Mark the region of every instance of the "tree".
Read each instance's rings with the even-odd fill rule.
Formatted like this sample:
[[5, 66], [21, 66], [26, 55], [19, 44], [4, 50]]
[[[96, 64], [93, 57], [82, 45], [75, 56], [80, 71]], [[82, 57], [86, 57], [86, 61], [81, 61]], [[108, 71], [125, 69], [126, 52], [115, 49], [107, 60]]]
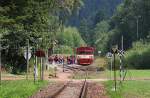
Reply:
[[109, 36], [110, 38], [109, 34], [109, 30], [110, 26], [108, 22], [106, 21], [101, 21], [101, 22], [97, 24], [95, 28], [94, 33], [95, 37], [94, 35], [95, 42], [95, 46], [97, 50], [101, 50], [103, 55], [105, 53], [108, 51], [108, 46]]
[[93, 33], [91, 25], [91, 23], [89, 22], [92, 22], [87, 20], [89, 19], [83, 19], [80, 24], [79, 31], [84, 41], [89, 45], [90, 45], [94, 42], [92, 40], [93, 38]]
[[38, 43], [40, 48], [41, 46], [43, 49], [47, 49], [51, 45], [50, 40], [56, 39], [55, 38], [56, 32], [59, 31], [62, 26], [66, 20], [68, 16], [72, 14], [72, 12], [77, 11], [80, 7], [82, 5], [82, 1], [80, 0], [43, 0], [45, 1], [37, 0], [1, 0], [0, 3], [0, 30], [0, 35], [3, 39], [7, 39], [7, 42], [3, 42], [2, 45], [7, 45], [8, 47], [7, 52], [4, 56], [9, 55], [10, 57], [6, 58], [7, 62], [16, 68], [20, 65], [24, 63], [24, 61], [20, 60], [20, 56], [24, 57], [22, 56], [24, 55], [20, 55], [19, 49], [26, 46], [26, 39], [29, 39], [30, 43], [30, 46], [35, 47], [37, 43], [36, 44], [36, 39], [40, 38], [38, 37], [43, 38], [42, 43]]
[[85, 44], [85, 43], [81, 36], [80, 35], [78, 30], [74, 27], [66, 27], [63, 32], [59, 32], [57, 36], [58, 41], [59, 45], [64, 45], [72, 47], [78, 47]]
[[[150, 23], [149, 25], [150, 18], [148, 17], [146, 17], [150, 14], [149, 12], [150, 4], [149, 0], [126, 0], [119, 6], [118, 6], [116, 14], [114, 14], [113, 18], [112, 16], [112, 21], [114, 25], [114, 28], [118, 29], [120, 31], [120, 35], [123, 35], [125, 40], [124, 42], [126, 42], [125, 44], [125, 48], [127, 49], [131, 47], [132, 46], [132, 42], [138, 40], [142, 39], [146, 39], [147, 34], [148, 36], [149, 29]], [[138, 32], [139, 38], [137, 35]]]

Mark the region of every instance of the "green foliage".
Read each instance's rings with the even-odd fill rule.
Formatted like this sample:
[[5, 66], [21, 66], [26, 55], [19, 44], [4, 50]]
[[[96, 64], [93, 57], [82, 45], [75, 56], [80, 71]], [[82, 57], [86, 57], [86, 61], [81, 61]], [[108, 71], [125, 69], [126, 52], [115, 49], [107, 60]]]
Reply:
[[14, 81], [2, 81], [2, 85], [0, 85], [1, 88], [0, 93], [0, 98], [26, 98], [30, 96], [37, 91], [42, 87], [46, 85], [47, 83], [46, 81], [42, 82], [37, 82], [39, 83], [34, 84], [34, 82], [30, 80], [26, 81], [27, 80], [16, 80], [18, 81], [12, 80]]
[[91, 21], [86, 20], [88, 19], [83, 19], [80, 24], [79, 31], [83, 39], [87, 44], [91, 45], [93, 43], [92, 39], [93, 41], [93, 34], [92, 29], [90, 23]]
[[[124, 2], [120, 5], [118, 7], [116, 12], [113, 16], [111, 20], [113, 25], [113, 28], [117, 28], [120, 32], [120, 35], [123, 35], [125, 40], [124, 43], [125, 41], [124, 48], [126, 49], [130, 48], [132, 46], [132, 42], [133, 42], [140, 39], [147, 39], [148, 33], [150, 30], [149, 31], [150, 22], [149, 24], [150, 18], [147, 16], [150, 14], [149, 11], [150, 5], [150, 1], [148, 0], [124, 0]], [[139, 36], [137, 36], [137, 31], [138, 33]], [[120, 40], [115, 39], [118, 41]], [[138, 29], [137, 27], [138, 24]]]
[[94, 31], [95, 37], [95, 43], [96, 49], [102, 51], [102, 53], [103, 55], [106, 51], [107, 53], [108, 48], [109, 34], [108, 35], [110, 26], [107, 21], [102, 21], [96, 25], [95, 32]]
[[54, 53], [57, 54], [73, 54], [73, 47], [62, 45], [60, 45], [54, 48]]
[[106, 52], [110, 51], [110, 50], [112, 46], [113, 45], [118, 44], [116, 45], [120, 45], [120, 42], [117, 41], [122, 39], [118, 38], [120, 37], [120, 31], [119, 33], [118, 29], [114, 29], [110, 30], [110, 26], [109, 22], [105, 21], [100, 21], [102, 22], [98, 23], [95, 29], [95, 33], [94, 31], [95, 37], [95, 46], [97, 50], [101, 50], [103, 55], [105, 55]]
[[[2, 47], [7, 47], [7, 49], [3, 50], [3, 53], [2, 58], [3, 56], [2, 62], [8, 63], [6, 64], [13, 66], [14, 70], [15, 73], [20, 67], [20, 66], [25, 65], [25, 61], [23, 57], [22, 52], [19, 51], [19, 49], [25, 47], [27, 44], [27, 39], [29, 39], [30, 47], [31, 45], [34, 49], [38, 43], [39, 48], [41, 48], [45, 50], [49, 48], [53, 44], [49, 41], [56, 40], [56, 32], [60, 31], [65, 23], [65, 22], [69, 17], [73, 13], [77, 12], [83, 4], [82, 0], [65, 0], [61, 1], [55, 0], [43, 0], [45, 1], [37, 0], [8, 0], [10, 1], [5, 0], [1, 0], [0, 3], [0, 38], [7, 41], [2, 41]], [[73, 40], [76, 40], [75, 41], [76, 46], [79, 42], [80, 43], [76, 37]], [[38, 38], [42, 38], [42, 41], [38, 41]], [[73, 46], [72, 43], [67, 44]], [[24, 68], [25, 67], [21, 67], [23, 70]], [[72, 40], [69, 39], [71, 42]], [[79, 36], [78, 33], [77, 36]]]
[[[99, 50], [101, 50], [103, 54], [104, 54], [109, 51], [113, 44], [114, 45], [118, 45], [119, 49], [121, 49], [121, 38], [123, 35], [124, 39], [124, 50], [126, 50], [132, 47], [132, 44], [133, 42], [141, 39], [147, 42], [149, 42], [149, 28], [150, 24], [148, 23], [147, 23], [150, 19], [147, 15], [150, 14], [148, 11], [150, 3], [148, 0], [124, 0], [124, 2], [118, 6], [116, 11], [112, 17], [111, 16], [110, 20], [105, 20], [98, 22], [95, 28], [94, 27], [94, 32], [95, 36], [93, 36], [95, 47]], [[137, 36], [137, 31], [138, 33], [139, 36]]]
[[58, 32], [56, 36], [57, 41], [58, 39], [58, 43], [57, 47], [55, 47], [57, 53], [64, 53], [62, 54], [66, 53], [69, 54], [69, 53], [73, 54], [73, 50], [77, 47], [79, 47], [85, 45], [85, 43], [81, 36], [80, 35], [79, 31], [74, 27], [65, 27], [63, 31], [62, 32]]
[[150, 68], [149, 64], [150, 66], [150, 59], [149, 61], [150, 55], [150, 44], [149, 43], [145, 44], [144, 44], [141, 42], [137, 42], [133, 44], [133, 48], [131, 48], [131, 49], [127, 51], [126, 56], [126, 62], [128, 66], [132, 68], [143, 69], [149, 69]]
[[114, 82], [113, 81], [109, 81], [105, 83], [106, 88], [107, 92], [107, 93], [110, 97], [111, 98], [149, 98], [150, 94], [150, 89], [149, 91], [150, 87], [149, 84], [150, 82], [148, 81], [124, 81], [122, 85], [122, 86], [119, 87], [116, 92], [114, 91], [112, 91], [112, 90], [114, 86]]
[[64, 28], [64, 31], [60, 32], [58, 32], [57, 38], [58, 36], [57, 40], [58, 38], [58, 44], [63, 45], [74, 47], [78, 47], [82, 45], [85, 45], [85, 43], [81, 36], [80, 36], [79, 32], [76, 28], [70, 27]]

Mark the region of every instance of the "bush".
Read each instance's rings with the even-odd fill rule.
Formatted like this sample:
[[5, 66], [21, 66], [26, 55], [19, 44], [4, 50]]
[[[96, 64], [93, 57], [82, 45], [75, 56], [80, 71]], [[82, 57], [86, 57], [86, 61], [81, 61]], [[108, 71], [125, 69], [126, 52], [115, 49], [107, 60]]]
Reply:
[[126, 63], [130, 68], [143, 69], [149, 69], [150, 68], [149, 64], [150, 66], [150, 44], [144, 44], [141, 42], [137, 42], [133, 44], [133, 48], [132, 48], [126, 52]]

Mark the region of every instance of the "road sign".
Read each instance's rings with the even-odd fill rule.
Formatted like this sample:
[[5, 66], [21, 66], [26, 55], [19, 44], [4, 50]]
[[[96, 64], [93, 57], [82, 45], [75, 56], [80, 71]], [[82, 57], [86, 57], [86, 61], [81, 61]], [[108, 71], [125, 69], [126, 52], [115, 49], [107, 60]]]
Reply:
[[36, 51], [35, 54], [37, 57], [45, 57], [45, 52], [42, 50], [40, 49]]
[[101, 54], [101, 51], [98, 51], [98, 54]]
[[[29, 49], [28, 54], [28, 61], [30, 59], [32, 55], [31, 56], [31, 51]], [[27, 50], [25, 50], [24, 53], [24, 58], [27, 59]]]
[[107, 58], [112, 58], [112, 53], [110, 52], [109, 51], [106, 55]]

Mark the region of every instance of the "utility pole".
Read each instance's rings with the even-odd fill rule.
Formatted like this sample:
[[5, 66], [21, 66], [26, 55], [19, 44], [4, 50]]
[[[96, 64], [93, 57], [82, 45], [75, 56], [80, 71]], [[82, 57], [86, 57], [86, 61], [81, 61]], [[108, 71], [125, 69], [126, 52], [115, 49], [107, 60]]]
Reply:
[[2, 51], [1, 42], [1, 38], [0, 41], [0, 84], [1, 86], [1, 82], [2, 78], [1, 80], [1, 73], [2, 75], [1, 70], [2, 72], [1, 67], [1, 49]]
[[36, 48], [34, 48], [34, 84], [36, 82], [38, 75], [37, 62], [37, 56], [35, 55], [36, 51]]
[[[34, 54], [34, 82], [35, 84], [36, 78], [36, 57]], [[35, 55], [35, 47], [34, 49], [34, 53]]]
[[[36, 72], [36, 77], [38, 80], [38, 67], [37, 56], [35, 56], [35, 65], [37, 73]], [[36, 50], [37, 52], [38, 46], [38, 45], [37, 43], [35, 51]]]
[[139, 28], [138, 30], [139, 26], [139, 17], [137, 17], [137, 22], [136, 20], [137, 24], [137, 41], [139, 37]]
[[28, 72], [29, 68], [29, 39], [27, 39], [27, 50], [26, 57], [27, 69], [27, 74], [26, 78], [28, 81], [28, 74], [29, 70]]
[[[40, 78], [42, 81], [42, 57], [40, 57]], [[41, 51], [40, 54], [41, 56]]]
[[123, 52], [124, 49], [124, 39], [123, 34], [121, 40], [121, 46]]
[[43, 58], [44, 57], [41, 57], [42, 63], [41, 61], [42, 67], [42, 80], [44, 80], [44, 66], [43, 61], [44, 63]]
[[139, 20], [141, 17], [142, 16], [137, 16], [136, 18], [137, 30], [137, 41], [139, 37]]
[[113, 57], [111, 57], [110, 60], [110, 80], [112, 80], [112, 67], [113, 63], [112, 65], [113, 59]]
[[116, 64], [115, 59], [116, 59], [115, 54], [117, 53], [117, 49], [118, 49], [117, 45], [116, 45], [112, 47], [113, 55], [113, 61], [114, 73], [114, 86], [115, 86], [114, 90], [116, 91], [117, 86], [116, 73], [116, 67], [115, 62]]
[[116, 71], [115, 58], [115, 51], [113, 55], [114, 57], [114, 76], [115, 88], [115, 92], [116, 90]]

